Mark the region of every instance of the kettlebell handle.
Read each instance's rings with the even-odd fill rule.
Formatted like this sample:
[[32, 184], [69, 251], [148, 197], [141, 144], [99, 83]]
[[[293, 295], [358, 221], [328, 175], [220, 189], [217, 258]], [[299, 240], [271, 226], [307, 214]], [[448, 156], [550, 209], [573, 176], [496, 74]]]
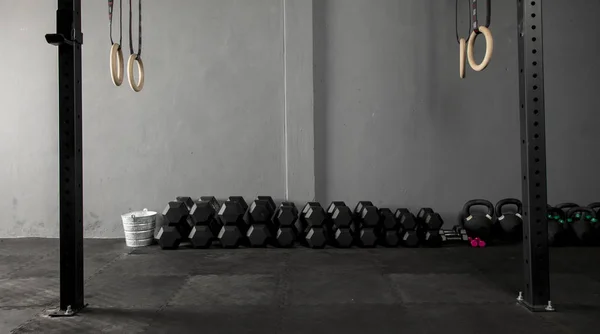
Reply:
[[[565, 212], [562, 210], [556, 207], [553, 207], [548, 205], [547, 207], [547, 211], [548, 215], [552, 216], [552, 220], [554, 216], [559, 216], [559, 219], [565, 219]], [[555, 220], [557, 220], [556, 218]]]
[[558, 209], [563, 210], [567, 209], [580, 207], [578, 204], [570, 202], [565, 202], [567, 203], [561, 203], [556, 205], [555, 207]]
[[507, 199], [503, 199], [498, 202], [497, 203], [495, 209], [496, 216], [499, 217], [503, 215], [502, 210], [505, 206], [510, 205], [515, 205], [517, 208], [517, 213], [522, 216], [522, 203], [520, 200], [513, 198], [505, 198]]
[[471, 215], [470, 211], [472, 207], [477, 206], [483, 206], [487, 207], [488, 211], [487, 215], [491, 218], [494, 214], [494, 207], [492, 203], [484, 199], [476, 199], [466, 202], [463, 208], [462, 216], [465, 218]]
[[596, 209], [600, 208], [600, 202], [596, 202], [589, 204], [587, 207], [591, 209]]
[[592, 218], [596, 218], [596, 214], [594, 210], [588, 207], [575, 207], [568, 210], [566, 215], [569, 219], [570, 218], [576, 213], [588, 213]]

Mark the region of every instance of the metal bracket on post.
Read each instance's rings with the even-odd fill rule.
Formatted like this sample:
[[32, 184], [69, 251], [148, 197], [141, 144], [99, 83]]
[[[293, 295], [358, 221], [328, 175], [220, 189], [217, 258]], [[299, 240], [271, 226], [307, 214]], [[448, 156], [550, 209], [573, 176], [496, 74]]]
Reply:
[[519, 75], [521, 139], [522, 198], [523, 206], [523, 257], [524, 279], [523, 290], [517, 299], [518, 303], [533, 311], [553, 311], [554, 309], [550, 301], [548, 233], [546, 216], [547, 200], [546, 155], [544, 88], [543, 48], [542, 33], [542, 0], [531, 1], [527, 0], [517, 0]]

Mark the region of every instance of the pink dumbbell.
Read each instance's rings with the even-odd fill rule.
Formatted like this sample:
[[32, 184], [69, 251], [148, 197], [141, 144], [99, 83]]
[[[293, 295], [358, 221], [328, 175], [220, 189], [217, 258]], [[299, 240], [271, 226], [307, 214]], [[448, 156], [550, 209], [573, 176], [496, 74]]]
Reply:
[[468, 239], [471, 246], [472, 247], [478, 247], [478, 243], [477, 240], [479, 238], [475, 239], [474, 239], [470, 237]]
[[481, 238], [475, 238], [476, 242], [478, 243], [478, 247], [482, 248], [485, 247], [486, 247], [486, 243], [485, 241], [480, 239]]

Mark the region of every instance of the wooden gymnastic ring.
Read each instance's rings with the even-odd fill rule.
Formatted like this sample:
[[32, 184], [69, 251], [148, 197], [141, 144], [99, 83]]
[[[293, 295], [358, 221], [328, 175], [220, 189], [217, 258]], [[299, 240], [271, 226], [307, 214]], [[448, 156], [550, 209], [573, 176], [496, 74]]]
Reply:
[[124, 62], [122, 50], [121, 46], [117, 43], [114, 43], [111, 48], [110, 53], [110, 58], [111, 78], [115, 86], [119, 86], [123, 83], [124, 77]]
[[480, 26], [479, 31], [484, 35], [486, 42], [486, 50], [484, 58], [480, 64], [477, 64], [474, 58], [474, 45], [476, 38], [478, 34], [474, 30], [471, 34], [468, 41], [467, 50], [467, 55], [469, 64], [474, 71], [481, 71], [485, 69], [488, 65], [491, 59], [493, 52], [493, 38], [490, 30], [484, 26]]
[[[127, 69], [128, 71], [128, 76], [129, 84], [132, 90], [139, 93], [143, 89], [144, 85], [144, 67], [142, 59], [135, 54], [132, 54], [129, 56]], [[135, 63], [137, 63], [138, 70], [139, 74], [139, 78], [138, 82], [135, 82], [134, 72], [133, 68]]]
[[466, 42], [464, 38], [460, 38], [459, 43], [459, 75], [461, 79], [465, 77], [466, 53]]

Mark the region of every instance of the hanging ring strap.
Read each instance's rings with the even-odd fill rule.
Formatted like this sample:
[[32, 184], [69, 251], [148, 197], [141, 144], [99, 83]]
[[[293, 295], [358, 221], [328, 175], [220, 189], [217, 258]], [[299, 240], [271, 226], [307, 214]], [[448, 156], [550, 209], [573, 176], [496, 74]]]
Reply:
[[[478, 35], [480, 32], [480, 28], [479, 30], [480, 24], [478, 18], [478, 0], [469, 0], [472, 2], [471, 7], [471, 20], [472, 28]], [[482, 25], [488, 29], [491, 23], [491, 0], [485, 0], [486, 2], [486, 20], [484, 25]]]
[[[468, 40], [467, 49], [467, 57], [469, 64], [474, 71], [482, 71], [489, 65], [493, 52], [493, 38], [489, 28], [491, 21], [491, 0], [486, 0], [487, 5], [486, 20], [485, 25], [479, 25], [477, 11], [477, 0], [472, 0], [472, 27], [473, 29]], [[486, 49], [484, 58], [480, 64], [476, 63], [474, 55], [474, 44], [478, 34], [483, 34], [486, 41]]]
[[[465, 78], [466, 52], [466, 43], [469, 37], [471, 30], [471, 25], [469, 21], [468, 30], [466, 35], [466, 39], [461, 37], [460, 36], [458, 27], [458, 23], [459, 1], [461, 0], [456, 0], [455, 5], [456, 5], [455, 12], [455, 21], [456, 39], [459, 44], [459, 74], [460, 78]], [[470, 0], [467, 0], [467, 4], [469, 4], [469, 13], [470, 11]], [[469, 14], [469, 20], [472, 18]]]
[[[142, 44], [142, 0], [138, 0], [139, 7], [138, 26], [138, 51], [136, 54], [134, 51], [133, 44], [132, 21], [133, 17], [132, 10], [132, 0], [129, 0], [129, 34], [130, 54], [127, 67], [129, 84], [132, 90], [139, 92], [143, 89], [145, 76], [144, 73], [144, 66], [143, 62], [141, 58]], [[135, 81], [134, 72], [134, 66], [137, 62], [138, 73], [139, 71], [139, 77], [137, 82]]]
[[109, 33], [110, 37], [111, 47], [109, 58], [109, 62], [111, 71], [111, 77], [112, 81], [115, 86], [119, 86], [122, 84], [124, 77], [124, 65], [122, 49], [121, 47], [122, 43], [122, 0], [119, 0], [120, 9], [119, 12], [119, 43], [115, 43], [112, 36], [112, 28], [113, 10], [114, 4], [113, 0], [108, 0], [109, 24]]

